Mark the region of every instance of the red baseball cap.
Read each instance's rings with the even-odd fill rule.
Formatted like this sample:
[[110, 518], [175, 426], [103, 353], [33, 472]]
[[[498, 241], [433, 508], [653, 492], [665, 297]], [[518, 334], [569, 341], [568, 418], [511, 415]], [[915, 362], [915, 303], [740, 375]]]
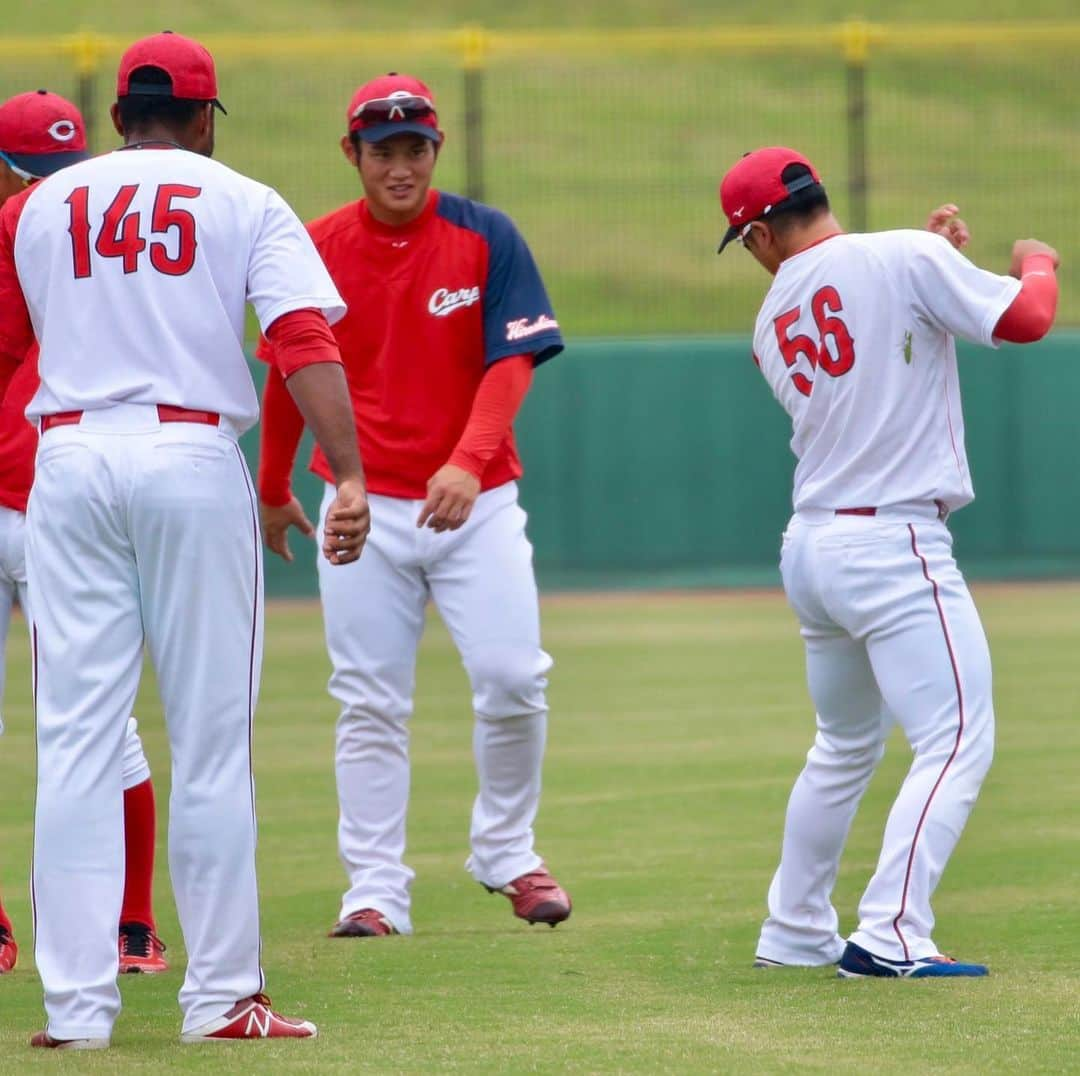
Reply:
[[[225, 109], [217, 97], [218, 92], [213, 58], [207, 49], [194, 40], [168, 30], [134, 42], [122, 55], [118, 71], [117, 98], [133, 95], [167, 96], [181, 99], [210, 102], [224, 113]], [[165, 83], [131, 81], [132, 73], [143, 67], [156, 67], [168, 75], [169, 81]]]
[[76, 106], [57, 94], [42, 89], [17, 95], [0, 105], [0, 157], [23, 178], [32, 179], [45, 177], [69, 165], [87, 159], [85, 128], [82, 117]]
[[355, 92], [350, 101], [346, 117], [349, 133], [357, 133], [364, 142], [377, 142], [399, 133], [415, 133], [441, 144], [443, 135], [439, 129], [433, 93], [425, 84], [416, 78], [391, 72], [366, 83]]
[[[817, 171], [806, 157], [794, 150], [786, 147], [765, 147], [746, 154], [724, 176], [719, 191], [722, 208], [729, 222], [729, 228], [719, 248], [721, 253], [728, 243], [739, 236], [748, 223], [765, 217], [770, 213], [792, 204], [801, 193], [821, 184]], [[804, 165], [809, 173], [785, 184], [781, 177], [785, 169], [792, 164]]]

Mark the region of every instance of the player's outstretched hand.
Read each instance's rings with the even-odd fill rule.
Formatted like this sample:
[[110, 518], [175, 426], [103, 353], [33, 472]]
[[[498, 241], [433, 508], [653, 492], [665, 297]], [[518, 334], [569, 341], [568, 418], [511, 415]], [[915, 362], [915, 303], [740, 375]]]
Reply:
[[341, 565], [351, 563], [359, 558], [371, 526], [370, 510], [363, 482], [353, 479], [341, 481], [337, 489], [337, 495], [327, 511], [324, 531], [323, 552], [330, 564]]
[[260, 502], [260, 513], [265, 541], [268, 548], [288, 562], [292, 562], [294, 558], [288, 543], [288, 529], [294, 525], [305, 537], [314, 537], [315, 530], [296, 497], [292, 497], [285, 506], [272, 506]]
[[1052, 260], [1055, 270], [1060, 266], [1060, 257], [1056, 249], [1041, 241], [1034, 239], [1022, 239], [1016, 241], [1013, 247], [1009, 274], [1018, 279], [1022, 276], [1022, 267], [1024, 259], [1033, 255], [1040, 254], [1048, 255]]
[[429, 527], [439, 533], [460, 528], [468, 519], [480, 491], [480, 480], [470, 472], [453, 464], [446, 464], [429, 479], [426, 499], [421, 509], [417, 522], [417, 528]]
[[932, 211], [927, 221], [926, 230], [945, 237], [955, 249], [962, 250], [970, 240], [970, 232], [965, 222], [957, 216], [959, 209], [955, 204], [947, 203]]

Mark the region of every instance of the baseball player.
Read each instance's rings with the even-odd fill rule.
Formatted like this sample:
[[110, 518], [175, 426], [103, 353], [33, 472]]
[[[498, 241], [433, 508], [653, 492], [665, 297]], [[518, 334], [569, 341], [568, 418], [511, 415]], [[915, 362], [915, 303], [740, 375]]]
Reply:
[[[119, 972], [156, 973], [167, 969], [163, 944], [157, 936], [152, 907], [152, 887], [156, 822], [154, 789], [134, 717], [128, 719], [124, 750], [125, 884], [119, 931]], [[25, 512], [32, 482], [37, 433], [23, 413], [38, 386], [37, 349], [34, 344], [0, 406], [0, 655], [5, 649], [13, 604], [17, 599], [29, 622], [24, 551]], [[0, 105], [0, 205], [46, 175], [87, 158], [84, 123], [78, 108], [58, 95], [42, 90], [18, 95]], [[17, 949], [9, 919], [0, 905], [0, 975], [15, 966]], [[0, 697], [3, 692], [4, 668], [0, 661]]]
[[[721, 248], [736, 239], [774, 278], [755, 323], [754, 358], [793, 424], [794, 514], [783, 538], [781, 568], [786, 593], [802, 627], [810, 693], [817, 712], [817, 735], [788, 803], [780, 865], [771, 884], [755, 967], [839, 965], [840, 978], [985, 976], [987, 966], [944, 957], [934, 939], [931, 898], [977, 797], [994, 749], [990, 656], [978, 613], [953, 557], [946, 517], [974, 497], [964, 446], [954, 336], [985, 345], [1039, 340], [1052, 326], [1057, 300], [1057, 253], [1039, 240], [1015, 243], [1008, 277], [980, 270], [952, 247], [967, 235], [932, 217], [930, 227], [946, 236], [911, 230], [844, 235], [812, 163], [790, 148], [770, 147], [746, 155], [727, 172], [719, 191], [729, 226]], [[878, 865], [859, 906], [859, 926], [844, 944], [831, 896], [845, 839], [861, 797], [881, 757], [891, 720], [897, 721], [911, 745], [914, 760], [889, 815]]]
[[[311, 235], [351, 311], [334, 328], [347, 370], [375, 523], [363, 560], [338, 573], [319, 569], [327, 644], [333, 667], [329, 690], [341, 706], [336, 746], [340, 854], [350, 880], [332, 937], [361, 937], [411, 932], [411, 870], [403, 861], [409, 784], [408, 723], [413, 704], [416, 653], [430, 596], [451, 632], [470, 678], [475, 714], [474, 747], [480, 789], [473, 808], [468, 870], [488, 891], [505, 893], [520, 919], [554, 925], [570, 916], [571, 902], [534, 849], [533, 823], [538, 808], [547, 719], [546, 675], [552, 661], [541, 648], [537, 592], [515, 479], [522, 473], [511, 426], [537, 366], [563, 350], [560, 332], [533, 257], [509, 218], [489, 207], [430, 188], [442, 140], [431, 90], [418, 79], [391, 73], [359, 87], [348, 106], [343, 154], [358, 171], [365, 196], [308, 225]], [[259, 483], [267, 545], [289, 560], [287, 528], [314, 533], [288, 483], [303, 422], [272, 367], [265, 390]], [[317, 450], [311, 468], [325, 480], [331, 472]], [[321, 531], [333, 496], [329, 488], [323, 500]], [[261, 349], [264, 359], [277, 356], [272, 339]]]
[[275, 349], [281, 372], [325, 453], [338, 488], [329, 511], [324, 552], [336, 564], [355, 560], [367, 529], [367, 509], [346, 384], [327, 319], [341, 316], [344, 306], [300, 223], [275, 192], [212, 161], [217, 86], [213, 60], [202, 45], [164, 32], [136, 42], [121, 57], [113, 121], [125, 144], [114, 152], [67, 167], [8, 202], [0, 213], [0, 383], [15, 374], [35, 336], [40, 342], [40, 385], [26, 410], [42, 433], [26, 520], [27, 578], [32, 600], [39, 767], [33, 873], [37, 963], [44, 987], [48, 1026], [31, 1040], [40, 1048], [106, 1048], [120, 1005], [115, 929], [121, 906], [123, 741], [146, 645], [156, 669], [172, 753], [169, 856], [177, 908], [190, 961], [180, 995], [184, 1041], [315, 1036], [314, 1024], [277, 1016], [263, 992], [256, 885], [251, 735], [262, 649], [262, 575], [256, 499], [236, 438], [257, 419], [258, 405], [242, 349], [245, 300], [250, 300]]

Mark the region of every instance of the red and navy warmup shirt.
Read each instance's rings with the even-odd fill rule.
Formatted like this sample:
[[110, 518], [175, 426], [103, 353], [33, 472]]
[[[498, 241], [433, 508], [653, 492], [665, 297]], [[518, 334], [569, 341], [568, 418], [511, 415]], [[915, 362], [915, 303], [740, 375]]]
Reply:
[[[563, 341], [536, 264], [523, 238], [506, 214], [462, 197], [432, 190], [421, 216], [403, 227], [391, 227], [374, 220], [362, 199], [308, 224], [310, 233], [349, 312], [333, 326], [348, 378], [369, 492], [404, 498], [424, 498], [428, 479], [449, 459], [467, 423], [477, 388], [487, 367], [505, 357], [530, 353], [536, 366], [563, 350]], [[511, 430], [483, 473], [481, 487], [488, 490], [520, 476], [522, 469]], [[321, 450], [316, 448], [310, 469], [329, 482], [333, 477]], [[262, 340], [258, 355], [269, 358], [268, 346]]]

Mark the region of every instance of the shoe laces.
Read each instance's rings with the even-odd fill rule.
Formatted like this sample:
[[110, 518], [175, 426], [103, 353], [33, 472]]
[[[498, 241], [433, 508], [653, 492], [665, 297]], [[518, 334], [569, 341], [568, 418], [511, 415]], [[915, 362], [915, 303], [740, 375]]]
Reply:
[[160, 952], [166, 951], [165, 945], [151, 928], [141, 923], [125, 923], [120, 925], [120, 934], [125, 955], [146, 958], [150, 957], [156, 950]]
[[387, 926], [393, 929], [392, 926], [383, 914], [376, 909], [364, 909], [346, 917], [346, 921], [370, 923], [381, 926]]
[[539, 871], [533, 871], [518, 878], [518, 882], [523, 882], [532, 889], [558, 889], [558, 883], [547, 871], [541, 870]]
[[0, 948], [12, 941], [12, 934], [6, 927], [0, 926]]
[[541, 869], [521, 876], [513, 881], [510, 886], [518, 891], [527, 890], [541, 890], [548, 889], [553, 890], [558, 888], [558, 882], [545, 870]]

